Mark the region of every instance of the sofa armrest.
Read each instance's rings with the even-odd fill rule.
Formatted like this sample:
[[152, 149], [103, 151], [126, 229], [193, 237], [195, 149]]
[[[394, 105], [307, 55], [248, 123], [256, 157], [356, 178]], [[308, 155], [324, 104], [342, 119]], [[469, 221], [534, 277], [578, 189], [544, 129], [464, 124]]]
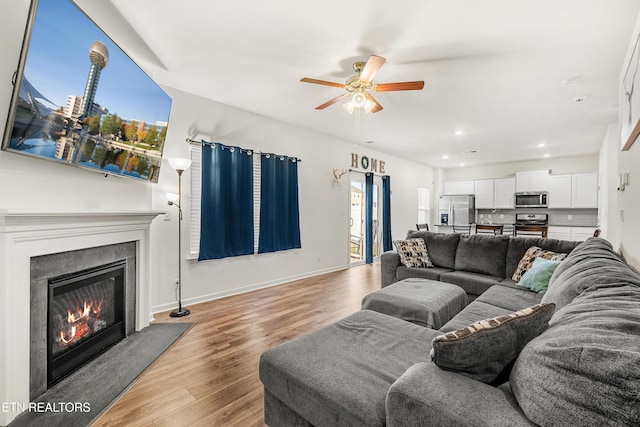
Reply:
[[396, 251], [388, 251], [383, 253], [380, 257], [381, 271], [381, 287], [385, 287], [397, 281], [396, 276], [396, 269], [401, 265], [400, 258]]
[[411, 366], [389, 389], [386, 399], [386, 408], [387, 426], [392, 427], [426, 425], [431, 426], [510, 426], [533, 426], [520, 409], [514, 396], [509, 392], [452, 372], [442, 370], [432, 363], [422, 362]]

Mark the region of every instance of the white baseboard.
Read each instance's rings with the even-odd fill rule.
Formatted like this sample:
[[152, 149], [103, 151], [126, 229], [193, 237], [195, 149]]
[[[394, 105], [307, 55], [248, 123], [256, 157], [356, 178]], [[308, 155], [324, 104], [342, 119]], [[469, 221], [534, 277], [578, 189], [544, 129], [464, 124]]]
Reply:
[[[347, 269], [350, 265], [346, 264], [340, 266], [308, 272], [301, 274], [277, 279], [223, 291], [182, 300], [183, 306], [197, 304], [218, 299], [249, 292], [256, 290], [284, 284], [293, 281]], [[162, 304], [156, 306], [152, 306], [152, 314], [167, 311], [176, 308], [177, 302]]]

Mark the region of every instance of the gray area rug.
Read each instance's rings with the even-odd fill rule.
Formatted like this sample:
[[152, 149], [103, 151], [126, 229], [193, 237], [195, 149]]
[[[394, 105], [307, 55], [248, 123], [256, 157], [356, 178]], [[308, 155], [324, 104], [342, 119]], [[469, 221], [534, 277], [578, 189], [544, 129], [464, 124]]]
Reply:
[[188, 323], [158, 323], [148, 327], [131, 335], [53, 387], [33, 402], [31, 406], [36, 406], [36, 411], [25, 411], [8, 425], [12, 427], [29, 426], [67, 426], [77, 427], [90, 425], [106, 408], [128, 388], [133, 381], [192, 325]]

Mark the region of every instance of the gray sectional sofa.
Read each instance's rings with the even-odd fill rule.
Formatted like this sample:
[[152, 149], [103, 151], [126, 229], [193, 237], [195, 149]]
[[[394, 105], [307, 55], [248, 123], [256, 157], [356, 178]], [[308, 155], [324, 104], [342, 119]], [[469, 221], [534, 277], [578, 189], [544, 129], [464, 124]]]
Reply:
[[[273, 348], [261, 355], [260, 376], [264, 386], [265, 422], [271, 426], [543, 426], [640, 425], [640, 276], [623, 262], [605, 239], [592, 238], [576, 247], [574, 242], [539, 240], [535, 244], [551, 250], [574, 249], [555, 270], [546, 293], [538, 294], [506, 280], [532, 240], [520, 238], [443, 236], [425, 233], [436, 267], [430, 271], [408, 270], [395, 262], [393, 269], [384, 259], [395, 259], [391, 254], [383, 255], [383, 284], [403, 278], [439, 274], [438, 278], [463, 287], [474, 300], [438, 331], [370, 310], [362, 310], [324, 328]], [[541, 302], [555, 303], [555, 311], [546, 330], [527, 344], [518, 356], [503, 384], [487, 384], [457, 373], [441, 369], [431, 362], [430, 353], [434, 337], [480, 320], [512, 312]], [[493, 267], [478, 259], [489, 255], [496, 257]], [[441, 242], [450, 249], [439, 254], [433, 242]], [[451, 240], [458, 238], [459, 242], [453, 255]], [[470, 250], [472, 241], [485, 250]], [[460, 254], [472, 258], [458, 260]]]
[[421, 278], [442, 281], [460, 286], [465, 290], [471, 301], [496, 284], [515, 284], [511, 278], [525, 252], [532, 246], [559, 253], [570, 253], [580, 242], [541, 238], [527, 237], [512, 238], [504, 235], [497, 236], [482, 234], [467, 235], [426, 232], [427, 231], [408, 231], [407, 238], [421, 238], [425, 241], [429, 256], [435, 268], [423, 268], [407, 267], [401, 264], [399, 255], [394, 250], [381, 254], [381, 281], [382, 287], [407, 278]]

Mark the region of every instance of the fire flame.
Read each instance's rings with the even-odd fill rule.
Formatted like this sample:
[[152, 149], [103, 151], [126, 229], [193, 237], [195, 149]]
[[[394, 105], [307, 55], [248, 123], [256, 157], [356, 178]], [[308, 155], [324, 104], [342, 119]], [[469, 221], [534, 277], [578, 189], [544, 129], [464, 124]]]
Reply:
[[92, 328], [89, 326], [89, 322], [93, 319], [99, 319], [102, 308], [105, 299], [101, 299], [98, 303], [84, 301], [83, 308], [76, 307], [75, 313], [67, 309], [67, 322], [70, 327], [67, 331], [61, 329], [59, 333], [61, 343], [68, 344], [83, 337], [92, 331]]

